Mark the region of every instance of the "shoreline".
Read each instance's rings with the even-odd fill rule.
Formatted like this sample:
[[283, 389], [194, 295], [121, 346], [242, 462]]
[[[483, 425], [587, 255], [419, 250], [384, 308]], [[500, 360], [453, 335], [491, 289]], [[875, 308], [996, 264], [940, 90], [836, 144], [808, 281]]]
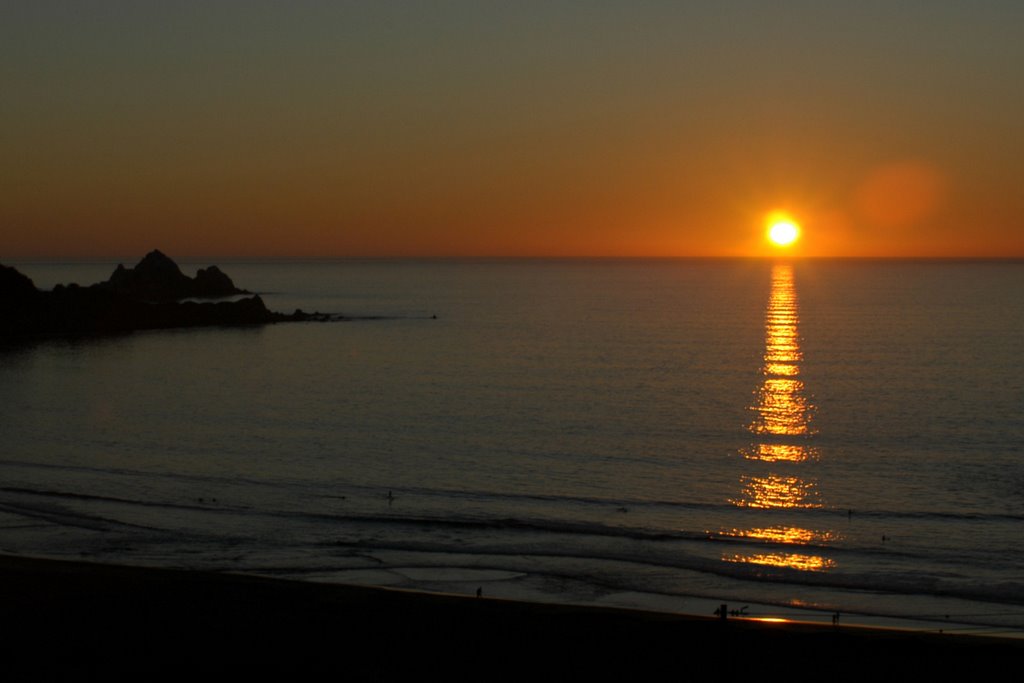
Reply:
[[[347, 585], [462, 598], [473, 597], [475, 586], [480, 585], [486, 598], [504, 601], [620, 610], [698, 618], [711, 617], [723, 603], [733, 616], [749, 621], [797, 623], [818, 626], [832, 626], [833, 614], [839, 614], [838, 625], [889, 631], [987, 636], [1024, 640], [1024, 632], [1018, 627], [957, 621], [953, 615], [916, 616], [844, 611], [805, 605], [795, 606], [748, 599], [628, 591], [616, 592], [588, 599], [518, 587], [500, 579], [483, 576], [448, 578], [445, 582], [433, 581], [433, 587], [424, 588], [401, 583], [378, 583], [371, 580], [351, 580], [345, 571], [276, 574], [242, 570], [240, 574], [294, 581], [306, 581], [329, 585]], [[403, 573], [401, 565], [390, 567], [389, 571]], [[449, 585], [441, 588], [441, 582]]]
[[734, 674], [788, 666], [847, 675], [895, 668], [909, 672], [974, 672], [978, 661], [1016, 663], [1024, 654], [1024, 639], [803, 623], [714, 618], [610, 607], [562, 605], [446, 595], [383, 588], [274, 579], [257, 576], [0, 556], [0, 597], [15, 634], [6, 640], [13, 662], [40, 676], [73, 675], [83, 678], [168, 677], [278, 673], [284, 675], [341, 674], [372, 679], [406, 678], [432, 672], [461, 677], [511, 678], [568, 676], [591, 679], [651, 677], [708, 667], [706, 675]]

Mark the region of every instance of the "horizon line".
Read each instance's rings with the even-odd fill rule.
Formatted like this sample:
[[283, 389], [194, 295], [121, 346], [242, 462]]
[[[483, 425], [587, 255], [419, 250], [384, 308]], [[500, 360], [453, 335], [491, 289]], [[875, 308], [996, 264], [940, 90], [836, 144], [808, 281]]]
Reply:
[[[752, 261], [870, 262], [1005, 263], [1024, 262], [1024, 255], [1014, 256], [876, 256], [819, 256], [776, 254], [777, 255], [729, 256], [507, 256], [483, 255], [461, 256], [268, 256], [239, 255], [171, 256], [172, 260], [190, 263], [214, 263], [218, 261], [228, 263], [321, 263], [344, 262], [485, 262], [489, 263], [512, 262], [643, 262]], [[138, 263], [144, 255], [135, 257], [111, 256], [55, 256], [0, 259], [0, 264], [79, 264]]]

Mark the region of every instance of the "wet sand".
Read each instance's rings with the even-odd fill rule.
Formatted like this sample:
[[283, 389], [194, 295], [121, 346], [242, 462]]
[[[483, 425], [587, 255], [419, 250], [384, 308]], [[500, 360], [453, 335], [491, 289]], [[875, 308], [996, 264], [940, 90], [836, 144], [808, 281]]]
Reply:
[[0, 600], [10, 634], [2, 640], [6, 671], [23, 670], [38, 679], [182, 679], [207, 678], [344, 676], [355, 680], [386, 680], [431, 677], [484, 680], [670, 678], [722, 679], [774, 671], [823, 680], [844, 680], [883, 673], [976, 675], [981, 664], [1017, 665], [1024, 656], [1024, 640], [901, 632], [872, 629], [714, 619], [615, 609], [549, 605], [278, 580], [248, 576], [0, 557]]

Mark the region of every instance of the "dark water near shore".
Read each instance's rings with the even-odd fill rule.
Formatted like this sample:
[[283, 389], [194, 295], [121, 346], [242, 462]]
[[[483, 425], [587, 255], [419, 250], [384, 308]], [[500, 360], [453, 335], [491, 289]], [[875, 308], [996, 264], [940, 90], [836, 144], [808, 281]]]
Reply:
[[[221, 263], [239, 286], [262, 292], [269, 308], [316, 310], [374, 319], [236, 329], [166, 331], [95, 340], [51, 341], [0, 350], [0, 551], [114, 562], [221, 569], [330, 580], [544, 599], [687, 609], [693, 597], [752, 602], [1024, 628], [1024, 366], [1024, 264], [1004, 263], [679, 261], [545, 262], [455, 262]], [[17, 264], [41, 286], [106, 279], [115, 264]]]

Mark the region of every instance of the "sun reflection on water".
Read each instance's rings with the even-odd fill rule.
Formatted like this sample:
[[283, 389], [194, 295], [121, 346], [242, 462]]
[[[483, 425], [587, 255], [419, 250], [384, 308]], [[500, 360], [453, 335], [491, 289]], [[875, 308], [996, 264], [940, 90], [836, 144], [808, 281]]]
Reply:
[[[798, 303], [791, 265], [775, 265], [772, 271], [772, 287], [765, 318], [765, 346], [762, 384], [756, 392], [757, 403], [750, 407], [755, 416], [747, 429], [758, 438], [749, 448], [739, 450], [745, 459], [769, 464], [779, 469], [760, 473], [741, 475], [739, 497], [728, 501], [735, 506], [756, 509], [815, 509], [824, 507], [816, 482], [798, 469], [800, 464], [819, 459], [819, 450], [807, 443], [815, 434], [811, 424], [815, 408], [807, 393], [805, 383], [798, 378], [803, 355], [800, 345]], [[722, 535], [773, 544], [796, 545], [825, 545], [838, 539], [837, 533], [790, 526], [768, 526], [743, 530], [739, 529], [721, 530]], [[826, 571], [836, 566], [834, 560], [816, 554], [778, 551], [722, 554], [722, 559], [729, 562], [788, 568], [804, 571]]]
[[799, 375], [799, 365], [788, 363], [783, 363], [768, 361], [764, 367], [765, 374], [773, 376], [787, 377]]
[[723, 556], [724, 561], [794, 569], [804, 571], [824, 571], [835, 567], [834, 560], [817, 555], [794, 553], [762, 553], [758, 554]]
[[799, 362], [804, 359], [800, 346], [798, 304], [792, 269], [790, 265], [776, 265], [772, 272], [772, 288], [765, 319], [765, 347], [762, 385], [757, 394], [759, 402], [753, 407], [755, 418], [749, 429], [754, 433], [791, 436], [811, 434], [811, 421], [814, 407], [806, 397], [804, 382], [796, 378], [800, 373]]
[[729, 501], [738, 506], [757, 508], [819, 508], [823, 506], [818, 499], [818, 494], [815, 483], [796, 476], [784, 476], [775, 474], [764, 476], [754, 476], [744, 475], [741, 480], [742, 486], [740, 499]]
[[825, 532], [786, 526], [774, 526], [764, 528], [744, 529], [733, 529], [729, 531], [722, 532], [722, 535], [785, 543], [798, 545], [817, 544], [825, 543], [836, 539], [836, 534], [832, 532]]
[[813, 409], [804, 395], [804, 385], [803, 381], [787, 378], [769, 377], [765, 379], [759, 394], [759, 403], [755, 408], [757, 416], [750, 430], [758, 434], [789, 435], [802, 435], [810, 433], [810, 414]]
[[794, 462], [800, 462], [810, 459], [817, 459], [819, 454], [818, 449], [800, 444], [760, 443], [741, 451], [744, 457], [748, 459], [769, 462], [783, 461]]

